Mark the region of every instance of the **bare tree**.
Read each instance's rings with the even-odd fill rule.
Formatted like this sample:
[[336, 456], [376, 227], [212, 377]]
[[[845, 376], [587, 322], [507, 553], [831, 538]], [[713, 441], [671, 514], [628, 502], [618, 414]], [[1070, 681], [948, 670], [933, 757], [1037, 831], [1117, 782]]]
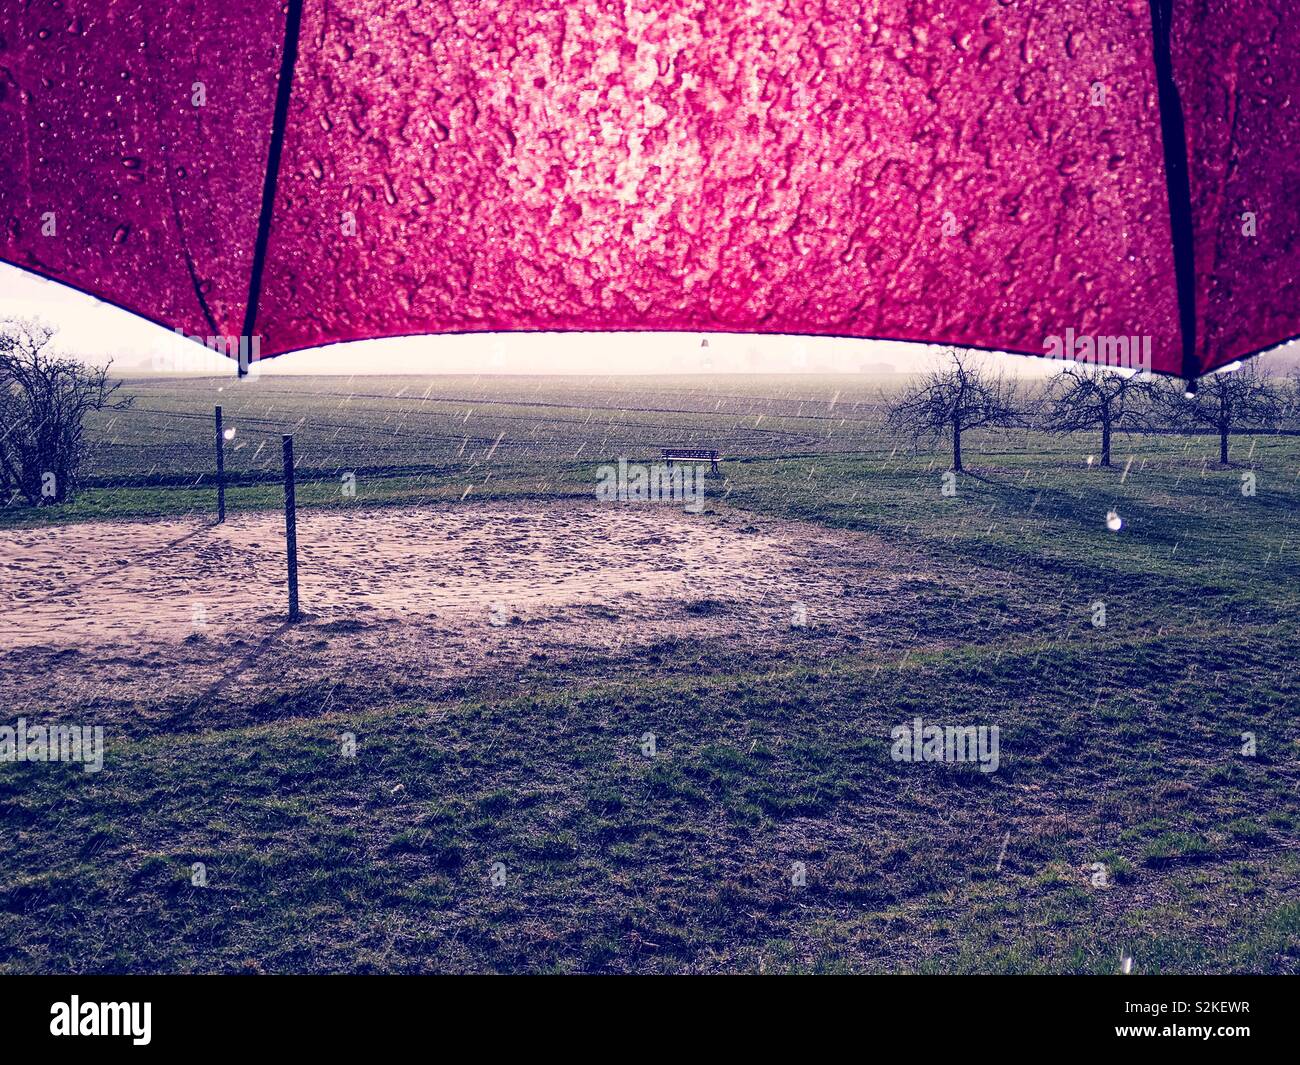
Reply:
[[120, 383], [109, 383], [106, 368], [92, 368], [53, 350], [54, 327], [30, 320], [0, 321], [0, 485], [6, 501], [18, 492], [31, 505], [69, 500], [75, 490], [78, 474], [88, 449], [84, 434], [84, 418], [90, 411], [128, 406], [129, 402], [111, 400]]
[[1300, 369], [1296, 369], [1289, 374], [1283, 387], [1284, 403], [1281, 419], [1285, 425], [1295, 428], [1300, 428]]
[[962, 471], [962, 437], [967, 431], [983, 427], [1014, 425], [1020, 416], [1015, 406], [1014, 387], [1006, 382], [1002, 376], [989, 376], [958, 349], [949, 349], [947, 365], [930, 372], [888, 404], [887, 424], [893, 429], [908, 433], [916, 440], [927, 438], [936, 441], [947, 438], [951, 440], [953, 451], [953, 470]]
[[1044, 427], [1053, 432], [1077, 432], [1099, 430], [1101, 437], [1101, 466], [1111, 466], [1111, 443], [1113, 433], [1145, 424], [1150, 392], [1149, 385], [1140, 376], [1096, 365], [1080, 365], [1064, 369], [1050, 381], [1045, 398], [1047, 405]]
[[1196, 396], [1186, 397], [1176, 382], [1158, 391], [1159, 401], [1176, 427], [1206, 426], [1218, 434], [1220, 443], [1220, 464], [1227, 466], [1229, 461], [1229, 441], [1232, 433], [1252, 428], [1266, 430], [1274, 428], [1283, 415], [1285, 405], [1282, 393], [1256, 363], [1250, 362], [1235, 371], [1215, 373], [1200, 380]]

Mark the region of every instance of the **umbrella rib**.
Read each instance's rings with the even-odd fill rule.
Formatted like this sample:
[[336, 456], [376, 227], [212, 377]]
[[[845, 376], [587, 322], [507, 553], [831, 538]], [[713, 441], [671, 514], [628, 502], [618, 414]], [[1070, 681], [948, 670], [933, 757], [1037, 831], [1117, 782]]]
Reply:
[[1191, 391], [1198, 377], [1195, 249], [1188, 152], [1182, 103], [1174, 75], [1171, 48], [1172, 19], [1174, 0], [1149, 0], [1153, 27], [1153, 46], [1169, 207], [1182, 346], [1182, 370]]
[[[257, 315], [265, 259], [268, 247], [282, 152], [298, 49], [303, 0], [289, 0], [286, 21], [284, 46], [282, 54], [261, 205], [250, 276], [250, 283], [242, 334], [249, 339], [250, 348]], [[239, 362], [239, 376], [247, 374], [246, 360], [241, 358]]]

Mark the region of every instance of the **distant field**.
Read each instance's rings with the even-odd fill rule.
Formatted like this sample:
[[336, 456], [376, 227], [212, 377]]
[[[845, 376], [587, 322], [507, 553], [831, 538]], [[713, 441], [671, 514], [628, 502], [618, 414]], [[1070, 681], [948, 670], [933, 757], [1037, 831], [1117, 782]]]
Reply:
[[[655, 458], [664, 443], [716, 447], [731, 459], [834, 453], [879, 447], [880, 395], [893, 384], [889, 377], [679, 377], [675, 378], [343, 377], [269, 377], [237, 383], [228, 378], [127, 378], [118, 396], [131, 398], [131, 408], [94, 417], [87, 432], [96, 445], [79, 502], [58, 512], [0, 511], [0, 525], [103, 515], [137, 516], [180, 513], [207, 506], [214, 474], [213, 409], [220, 403], [226, 429], [235, 431], [226, 448], [227, 477], [234, 486], [280, 478], [282, 433], [294, 434], [299, 479], [326, 482], [305, 492], [309, 503], [341, 499], [335, 487], [345, 472], [358, 475], [358, 499], [459, 497], [463, 492], [548, 492], [564, 486], [590, 486], [593, 466], [617, 457]], [[275, 490], [233, 490], [232, 507], [269, 505], [278, 497]]]
[[781, 377], [769, 381], [740, 377], [618, 378], [412, 377], [273, 377], [237, 384], [228, 379], [129, 379], [123, 391], [135, 399], [131, 412], [101, 419], [95, 431], [111, 445], [101, 456], [95, 474], [106, 477], [205, 471], [211, 464], [210, 428], [213, 404], [222, 403], [227, 421], [243, 433], [232, 443], [231, 465], [236, 472], [272, 469], [279, 458], [262, 447], [269, 434], [295, 431], [300, 450], [311, 467], [477, 465], [488, 461], [508, 465], [542, 458], [559, 461], [614, 454], [649, 455], [661, 443], [709, 443], [739, 457], [858, 449], [879, 424], [877, 405], [884, 379], [842, 378]]
[[[9, 971], [190, 970], [974, 971], [1115, 973], [1126, 955], [1137, 972], [1300, 971], [1300, 678], [1295, 653], [1300, 603], [1300, 438], [1236, 437], [1227, 470], [1211, 437], [1120, 436], [1111, 470], [1087, 464], [1097, 440], [1019, 432], [976, 435], [955, 498], [939, 493], [944, 454], [917, 453], [881, 430], [879, 381], [856, 378], [501, 379], [445, 378], [129, 381], [136, 405], [93, 426], [100, 447], [90, 485], [65, 513], [6, 511], [0, 588], [8, 625], [18, 626], [53, 564], [43, 524], [94, 519], [100, 569], [59, 562], [87, 603], [99, 582], [149, 588], [159, 607], [186, 618], [197, 587], [278, 575], [276, 521], [247, 512], [279, 506], [280, 432], [295, 433], [303, 506], [334, 508], [311, 524], [352, 567], [301, 627], [280, 628], [278, 598], [207, 633], [185, 628], [93, 654], [50, 639], [3, 651], [0, 697], [13, 714], [106, 723], [110, 751], [102, 774], [37, 764], [0, 766], [0, 820], [13, 835], [0, 860], [0, 968]], [[652, 459], [663, 442], [719, 447], [725, 463], [697, 520], [717, 547], [693, 587], [689, 520], [594, 533], [595, 466], [621, 456]], [[999, 725], [1001, 769], [894, 762], [889, 730], [918, 716], [935, 723]], [[219, 401], [236, 435], [229, 447], [235, 532], [211, 535], [211, 406]], [[125, 517], [163, 517], [181, 523], [163, 538], [202, 572], [142, 557]], [[524, 605], [498, 628], [488, 603], [545, 576], [560, 583], [545, 610]], [[366, 524], [381, 504], [409, 554], [366, 553]], [[361, 604], [410, 578], [421, 569], [407, 614]], [[447, 611], [481, 573], [483, 610]], [[440, 546], [444, 579], [418, 556], [422, 536]], [[363, 757], [338, 758], [341, 733], [357, 735]], [[206, 863], [208, 887], [191, 886], [192, 863]], [[807, 624], [790, 623], [795, 597], [807, 601]], [[345, 472], [358, 474], [354, 499], [339, 490]], [[489, 882], [495, 862], [509, 871], [504, 888]]]
[[[593, 487], [595, 466], [619, 458], [656, 459], [663, 444], [717, 447], [729, 463], [773, 465], [815, 456], [836, 462], [858, 456], [900, 474], [935, 463], [942, 469], [943, 453], [914, 455], [911, 443], [884, 432], [882, 402], [901, 381], [895, 376], [690, 376], [675, 377], [270, 377], [263, 379], [137, 377], [125, 379], [118, 396], [132, 399], [130, 409], [95, 415], [87, 429], [94, 448], [79, 501], [59, 510], [0, 509], [0, 526], [103, 516], [147, 516], [204, 511], [214, 499], [213, 408], [220, 403], [227, 431], [226, 462], [231, 508], [274, 506], [280, 500], [281, 434], [294, 434], [298, 476], [309, 504], [515, 494], [587, 493]], [[970, 463], [1015, 464], [1020, 471], [1072, 466], [1098, 446], [1095, 439], [1018, 431], [967, 434], [966, 449]], [[1212, 437], [1120, 436], [1116, 453], [1134, 457], [1139, 469], [1166, 465], [1176, 473], [1217, 460]], [[1253, 462], [1292, 452], [1290, 439], [1262, 436], [1238, 438], [1233, 455]], [[344, 473], [356, 474], [357, 496], [345, 499], [337, 488]], [[881, 485], [877, 478], [865, 484], [846, 482], [848, 498]]]

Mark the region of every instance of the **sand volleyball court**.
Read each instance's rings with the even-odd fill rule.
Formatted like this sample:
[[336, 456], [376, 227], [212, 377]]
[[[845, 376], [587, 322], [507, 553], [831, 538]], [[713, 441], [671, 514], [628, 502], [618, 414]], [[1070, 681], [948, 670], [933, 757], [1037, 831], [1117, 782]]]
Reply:
[[[827, 591], [805, 568], [807, 541], [784, 542], [774, 534], [657, 505], [597, 504], [564, 507], [527, 504], [418, 508], [302, 510], [297, 521], [302, 609], [317, 621], [339, 621], [363, 612], [370, 623], [408, 619], [437, 620], [460, 627], [501, 626], [598, 608], [625, 613], [631, 624], [672, 613], [670, 607], [712, 597], [739, 606], [790, 607]], [[183, 639], [195, 633], [256, 636], [286, 608], [283, 516], [277, 513], [236, 514], [221, 526], [200, 519], [78, 524], [0, 534], [7, 548], [0, 569], [0, 639], [9, 645], [114, 645]]]
[[635, 659], [639, 648], [674, 639], [727, 648], [777, 646], [795, 631], [871, 638], [909, 592], [937, 580], [879, 539], [729, 510], [694, 515], [669, 505], [563, 501], [376, 508], [303, 509], [298, 518], [302, 624], [287, 627], [283, 515], [277, 512], [235, 514], [222, 526], [203, 518], [83, 523], [0, 532], [0, 644], [7, 666], [0, 694], [33, 711], [94, 701], [119, 705], [235, 692], [250, 685], [387, 684], [402, 691], [428, 682], [600, 654]]

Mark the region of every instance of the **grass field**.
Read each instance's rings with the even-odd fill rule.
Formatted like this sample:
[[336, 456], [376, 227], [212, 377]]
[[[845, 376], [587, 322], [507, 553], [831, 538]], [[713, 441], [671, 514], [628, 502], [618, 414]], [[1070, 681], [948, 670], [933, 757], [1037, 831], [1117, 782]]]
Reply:
[[[135, 519], [169, 517], [201, 529], [213, 509], [211, 406], [224, 405], [234, 519], [279, 506], [280, 432], [295, 433], [301, 507], [330, 508], [362, 531], [383, 506], [459, 515], [538, 506], [555, 521], [592, 505], [597, 466], [622, 456], [651, 461], [663, 442], [720, 447], [725, 464], [697, 521], [720, 536], [827, 541], [823, 553], [780, 563], [810, 587], [807, 624], [791, 624], [787, 600], [764, 605], [717, 591], [660, 607], [682, 630], [640, 629], [640, 614], [612, 598], [591, 611], [620, 641], [547, 636], [562, 619], [514, 622], [478, 649], [408, 638], [400, 663], [352, 617], [313, 617], [285, 632], [272, 604], [241, 633], [90, 653], [58, 642], [4, 649], [0, 698], [32, 719], [106, 724], [104, 771], [44, 763], [0, 764], [0, 969], [7, 971], [963, 971], [1116, 973], [1127, 956], [1135, 972], [1300, 971], [1300, 730], [1295, 655], [1300, 584], [1300, 441], [1290, 436], [1237, 437], [1225, 470], [1212, 437], [1120, 436], [1110, 470], [1087, 462], [1098, 441], [1017, 431], [973, 437], [955, 497], [940, 494], [944, 455], [914, 451], [881, 430], [879, 381], [848, 378], [511, 379], [282, 378], [248, 382], [137, 380], [125, 386], [135, 405], [92, 426], [100, 446], [85, 489], [69, 507], [0, 512], [6, 602], [17, 603], [33, 574], [15, 545], [85, 520], [129, 556]], [[1000, 769], [893, 760], [890, 729], [913, 720], [1000, 728]], [[634, 575], [655, 545], [628, 546], [619, 568]], [[356, 737], [356, 757], [339, 754], [343, 734]]]

